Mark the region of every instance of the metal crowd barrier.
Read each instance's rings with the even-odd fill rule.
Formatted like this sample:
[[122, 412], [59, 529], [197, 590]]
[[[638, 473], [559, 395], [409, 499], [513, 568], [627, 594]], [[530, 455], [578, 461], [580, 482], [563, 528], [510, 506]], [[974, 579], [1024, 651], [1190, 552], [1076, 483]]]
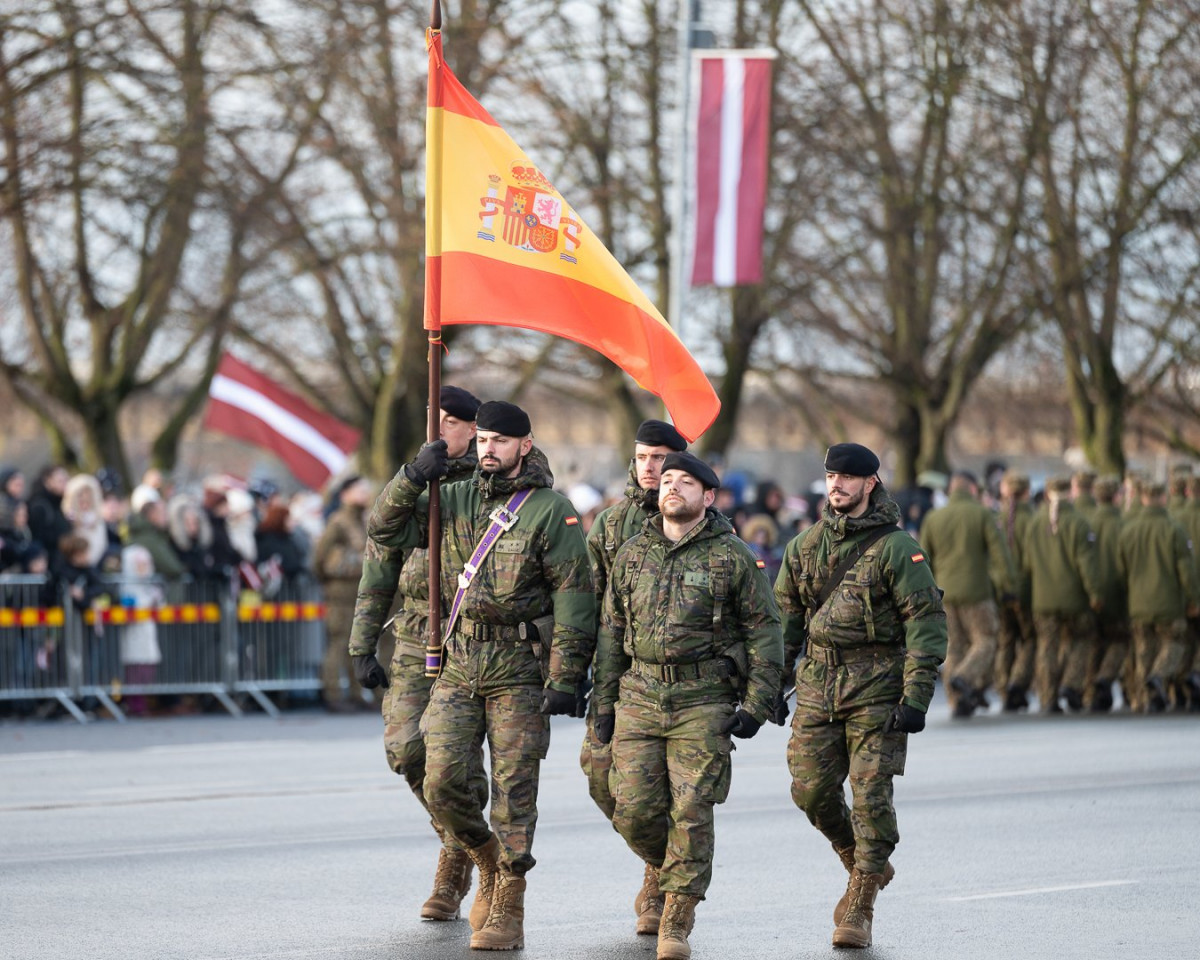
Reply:
[[40, 576], [0, 576], [0, 700], [19, 701], [56, 700], [81, 723], [89, 719], [82, 705], [95, 700], [121, 723], [129, 712], [142, 712], [145, 697], [212, 695], [229, 713], [240, 717], [239, 693], [274, 717], [280, 713], [266, 692], [318, 690], [325, 646], [324, 607], [318, 586], [308, 579], [284, 585], [276, 596], [265, 599], [238, 593], [226, 581], [191, 581], [166, 585], [159, 579], [105, 578], [109, 601], [79, 610], [68, 592]]

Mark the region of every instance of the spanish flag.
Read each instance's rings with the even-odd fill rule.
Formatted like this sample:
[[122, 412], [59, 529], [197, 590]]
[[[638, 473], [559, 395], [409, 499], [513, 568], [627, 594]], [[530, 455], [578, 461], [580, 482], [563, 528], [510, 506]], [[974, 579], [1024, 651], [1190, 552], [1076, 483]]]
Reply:
[[443, 324], [479, 323], [526, 328], [563, 337], [593, 348], [617, 364], [643, 388], [662, 398], [678, 430], [691, 441], [699, 437], [714, 421], [721, 405], [708, 379], [661, 314], [532, 161], [461, 84], [444, 62], [440, 30], [428, 32], [429, 76], [427, 111], [426, 260], [425, 328], [437, 332]]

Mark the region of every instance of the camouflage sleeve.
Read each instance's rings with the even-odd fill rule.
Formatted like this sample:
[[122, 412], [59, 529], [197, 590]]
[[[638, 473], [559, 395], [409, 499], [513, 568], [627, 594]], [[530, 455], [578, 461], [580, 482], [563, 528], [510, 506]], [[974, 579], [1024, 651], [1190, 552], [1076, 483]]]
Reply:
[[782, 665], [785, 676], [794, 673], [796, 660], [803, 652], [806, 639], [806, 608], [802, 605], [798, 588], [800, 580], [800, 545], [803, 539], [803, 533], [791, 540], [786, 547], [774, 588], [774, 596], [781, 616], [783, 644], [783, 658]]
[[400, 574], [407, 551], [396, 548], [384, 548], [375, 540], [368, 538], [364, 554], [349, 642], [349, 652], [352, 657], [376, 653], [379, 638], [396, 593]]
[[619, 584], [622, 551], [618, 551], [613, 566], [612, 574], [603, 598], [602, 614], [593, 669], [594, 690], [593, 695], [599, 714], [613, 714], [619, 694], [620, 678], [628, 668], [631, 659], [624, 651], [624, 636], [627, 623], [623, 593], [615, 587]]
[[586, 541], [578, 525], [578, 519], [567, 498], [560, 498], [550, 511], [546, 548], [542, 556], [543, 575], [552, 588], [554, 627], [547, 686], [568, 693], [574, 692], [578, 683], [584, 676], [593, 657], [596, 636], [597, 602]]
[[351, 656], [373, 653], [377, 650], [378, 638], [392, 604], [406, 553], [411, 548], [424, 545], [427, 540], [428, 500], [423, 487], [410, 481], [402, 468], [385, 487], [376, 500], [369, 517], [362, 569], [348, 649]]
[[768, 578], [748, 549], [744, 548], [736, 552], [735, 612], [738, 630], [744, 641], [748, 664], [747, 690], [743, 707], [758, 721], [765, 723], [781, 687], [784, 649], [780, 613]]
[[613, 508], [609, 507], [596, 516], [587, 538], [587, 548], [592, 570], [594, 587], [598, 606], [602, 599], [607, 586], [608, 572], [606, 565], [607, 559], [605, 548], [605, 532], [604, 528], [608, 514]]
[[408, 549], [427, 546], [428, 533], [428, 495], [424, 487], [409, 480], [402, 467], [385, 487], [376, 500], [369, 517], [367, 527], [368, 540], [373, 541], [386, 549]]
[[939, 590], [917, 544], [911, 537], [902, 534], [887, 537], [883, 554], [885, 575], [905, 632], [905, 652], [902, 702], [922, 711], [927, 711], [933, 696], [939, 665], [945, 658], [947, 645], [947, 624]]

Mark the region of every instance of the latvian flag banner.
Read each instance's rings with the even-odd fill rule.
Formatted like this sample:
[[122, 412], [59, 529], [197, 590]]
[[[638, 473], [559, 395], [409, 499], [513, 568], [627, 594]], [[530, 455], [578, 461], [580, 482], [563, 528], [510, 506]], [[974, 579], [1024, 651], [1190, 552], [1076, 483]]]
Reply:
[[696, 216], [692, 284], [726, 286], [759, 283], [763, 278], [762, 236], [767, 181], [771, 70], [774, 51], [738, 51], [700, 52], [695, 55], [699, 63], [699, 91], [695, 128], [696, 172], [694, 206]]
[[271, 451], [281, 459], [301, 483], [312, 489], [320, 489], [330, 477], [342, 472], [360, 440], [360, 432], [337, 418], [314, 409], [304, 400], [229, 354], [225, 354], [220, 361], [210, 387], [209, 403], [203, 426]]

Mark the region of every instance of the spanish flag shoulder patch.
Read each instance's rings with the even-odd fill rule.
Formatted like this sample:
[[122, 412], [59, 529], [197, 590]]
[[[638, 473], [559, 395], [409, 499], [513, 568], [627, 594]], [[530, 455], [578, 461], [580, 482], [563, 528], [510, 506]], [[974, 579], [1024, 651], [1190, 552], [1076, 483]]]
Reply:
[[572, 515], [565, 518], [565, 524], [569, 526], [573, 525], [577, 525], [579, 523], [579, 519], [576, 515]]
[[765, 561], [758, 559], [756, 562], [756, 566], [760, 569], [765, 569]]
[[924, 554], [919, 552], [911, 555], [910, 559], [914, 563], [919, 563], [925, 560]]

